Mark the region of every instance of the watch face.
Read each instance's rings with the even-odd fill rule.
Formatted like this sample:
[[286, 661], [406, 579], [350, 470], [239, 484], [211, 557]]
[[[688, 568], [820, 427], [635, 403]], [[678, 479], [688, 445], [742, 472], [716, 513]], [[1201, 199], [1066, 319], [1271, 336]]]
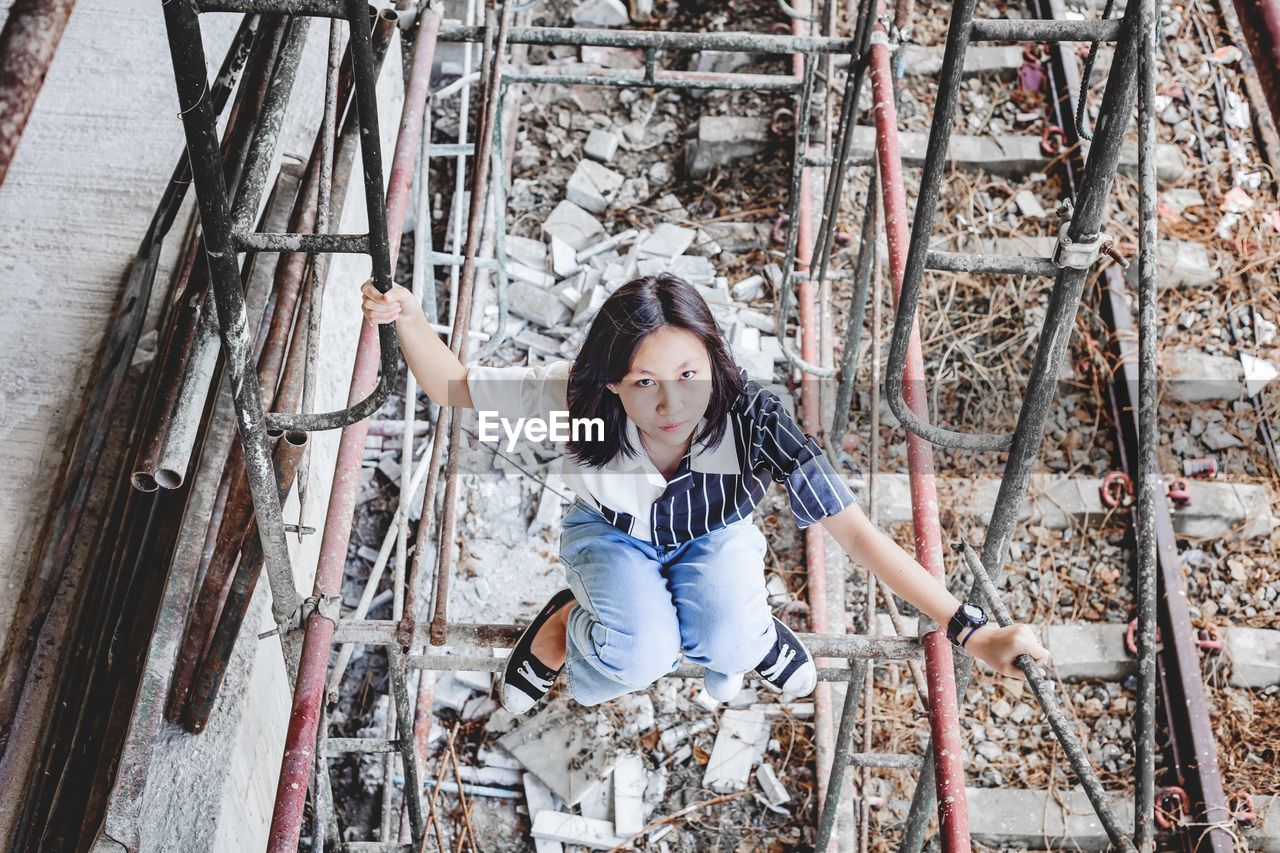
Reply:
[[962, 605], [962, 609], [965, 619], [972, 623], [979, 623], [985, 621], [985, 613], [979, 606], [967, 602]]

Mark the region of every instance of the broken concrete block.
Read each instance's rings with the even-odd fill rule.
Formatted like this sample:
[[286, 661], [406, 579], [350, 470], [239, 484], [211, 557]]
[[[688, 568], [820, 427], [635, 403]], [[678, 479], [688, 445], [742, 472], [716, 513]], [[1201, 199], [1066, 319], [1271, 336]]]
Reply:
[[644, 804], [643, 800], [647, 781], [642, 757], [635, 753], [620, 753], [616, 762], [613, 777], [613, 802], [614, 830], [617, 835], [625, 837], [637, 834], [644, 828]]
[[[559, 800], [533, 773], [524, 772], [522, 776], [527, 807], [530, 817], [534, 816], [543, 811], [559, 811], [562, 805]], [[563, 847], [559, 841], [534, 838], [535, 853], [562, 853]]]
[[529, 267], [519, 262], [509, 261], [507, 267], [507, 271], [510, 278], [530, 284], [543, 289], [551, 287], [555, 282], [554, 277], [539, 268]]
[[778, 607], [786, 603], [789, 599], [789, 591], [785, 582], [780, 576], [771, 574], [768, 577], [766, 584], [766, 590], [770, 607]]
[[720, 701], [711, 696], [703, 686], [693, 698], [694, 704], [708, 711], [714, 711], [720, 707]]
[[[1067, 847], [1083, 851], [1103, 851], [1109, 849], [1110, 842], [1085, 793], [1081, 789], [1053, 791], [1002, 788], [991, 789], [968, 787], [965, 792], [970, 814], [970, 833], [975, 841], [997, 848], [1034, 849]], [[1122, 826], [1133, 825], [1133, 798], [1112, 798], [1117, 823]]]
[[1226, 649], [1232, 663], [1232, 672], [1229, 681], [1233, 686], [1248, 688], [1264, 688], [1280, 684], [1280, 631], [1272, 629], [1233, 627], [1225, 629], [1224, 638]]
[[754, 61], [754, 54], [735, 51], [716, 51], [706, 50], [698, 53], [692, 70], [704, 73], [708, 72], [721, 74], [726, 73], [732, 73]]
[[1254, 396], [1260, 394], [1265, 387], [1280, 374], [1272, 362], [1258, 358], [1242, 350], [1239, 354], [1243, 373], [1246, 396]]
[[692, 723], [680, 724], [664, 730], [660, 739], [663, 749], [670, 752], [683, 740], [708, 730], [714, 725], [715, 719], [707, 717]]
[[759, 342], [761, 338], [761, 334], [760, 330], [749, 326], [743, 325], [738, 328], [738, 332], [734, 341], [735, 345], [747, 350], [760, 350]]
[[478, 691], [486, 694], [491, 690], [493, 681], [493, 672], [471, 672], [459, 671], [454, 673], [456, 680], [460, 682], [472, 690]]
[[742, 790], [746, 788], [752, 769], [763, 755], [768, 742], [770, 729], [766, 716], [758, 711], [729, 709], [722, 713], [720, 727], [703, 779], [703, 786], [719, 793]]
[[578, 265], [577, 260], [577, 251], [568, 243], [559, 237], [552, 235], [550, 243], [550, 252], [552, 260], [552, 269], [555, 275], [563, 278], [569, 276]]
[[547, 252], [547, 246], [542, 241], [515, 235], [507, 234], [505, 238], [505, 247], [508, 260], [512, 260], [534, 269], [544, 269]]
[[566, 200], [560, 202], [549, 217], [542, 223], [542, 229], [547, 235], [558, 237], [578, 251], [580, 251], [598, 240], [604, 233], [604, 227], [591, 214], [572, 202]]
[[764, 794], [766, 801], [772, 806], [778, 806], [790, 800], [789, 794], [770, 765], [763, 762], [756, 771], [756, 779]]
[[473, 692], [472, 688], [459, 680], [456, 674], [451, 673], [438, 679], [433, 690], [433, 707], [437, 709], [443, 708], [461, 712]]
[[614, 783], [613, 774], [608, 774], [595, 789], [578, 803], [578, 813], [589, 819], [605, 821], [612, 821], [613, 813], [612, 808]]
[[598, 739], [593, 732], [585, 730], [581, 723], [566, 711], [553, 706], [524, 721], [520, 727], [500, 738], [498, 743], [532, 772], [569, 806], [575, 805], [595, 790], [613, 765], [613, 750], [608, 739]]
[[619, 0], [584, 0], [571, 12], [574, 25], [578, 27], [619, 27], [627, 25], [630, 19], [625, 4]]
[[735, 362], [746, 371], [749, 379], [764, 383], [772, 383], [774, 376], [774, 360], [772, 356], [760, 350], [750, 350], [731, 345], [731, 354]]
[[698, 228], [693, 244], [686, 251], [690, 254], [708, 258], [716, 257], [723, 252], [722, 247], [704, 229]]
[[767, 334], [773, 334], [775, 329], [775, 323], [773, 317], [764, 313], [750, 309], [743, 308], [738, 310], [737, 315], [738, 320], [747, 325], [755, 328]]
[[598, 283], [584, 290], [574, 310], [571, 321], [573, 325], [584, 324], [594, 317], [607, 297], [605, 289]]
[[697, 231], [668, 223], [660, 223], [646, 239], [637, 242], [639, 256], [643, 258], [660, 258], [670, 261], [683, 254], [692, 245]]
[[584, 159], [580, 161], [569, 179], [566, 189], [566, 198], [587, 211], [598, 214], [606, 211], [625, 180], [622, 175], [593, 160]]
[[621, 733], [623, 738], [633, 737], [651, 730], [655, 724], [655, 708], [651, 697], [646, 693], [637, 692], [626, 695], [616, 700], [623, 717], [626, 721]]
[[780, 341], [776, 336], [766, 335], [762, 335], [759, 342], [759, 348], [761, 352], [770, 356], [775, 363], [782, 362], [786, 360], [785, 354], [783, 353]]
[[555, 293], [518, 280], [514, 280], [509, 283], [508, 292], [508, 305], [510, 312], [546, 328], [550, 328], [563, 324], [569, 317], [569, 309], [563, 304]]
[[752, 156], [765, 149], [769, 141], [768, 119], [761, 117], [703, 116], [698, 120], [695, 137], [688, 144], [685, 151], [685, 169], [692, 178], [703, 178], [714, 168], [728, 165], [738, 160]]
[[731, 291], [735, 300], [742, 301], [748, 301], [757, 297], [763, 292], [764, 284], [764, 279], [763, 275], [753, 275], [733, 285]]
[[1023, 217], [1037, 219], [1047, 219], [1047, 213], [1037, 197], [1029, 190], [1021, 190], [1015, 194], [1014, 201]]
[[615, 835], [613, 823], [555, 811], [544, 810], [534, 814], [531, 834], [534, 838], [576, 845], [593, 849], [609, 850], [625, 843], [627, 839]]
[[616, 153], [619, 143], [619, 136], [613, 132], [601, 129], [592, 129], [589, 134], [584, 146], [584, 152], [587, 157], [605, 164], [610, 163]]

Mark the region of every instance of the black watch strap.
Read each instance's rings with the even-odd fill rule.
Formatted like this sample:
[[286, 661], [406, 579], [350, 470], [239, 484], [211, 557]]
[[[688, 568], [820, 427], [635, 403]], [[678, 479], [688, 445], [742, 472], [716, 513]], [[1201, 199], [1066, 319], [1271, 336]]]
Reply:
[[947, 631], [948, 639], [953, 643], [963, 648], [968, 641], [977, 630], [987, 624], [988, 620], [984, 610], [979, 606], [969, 602], [964, 602], [948, 622]]

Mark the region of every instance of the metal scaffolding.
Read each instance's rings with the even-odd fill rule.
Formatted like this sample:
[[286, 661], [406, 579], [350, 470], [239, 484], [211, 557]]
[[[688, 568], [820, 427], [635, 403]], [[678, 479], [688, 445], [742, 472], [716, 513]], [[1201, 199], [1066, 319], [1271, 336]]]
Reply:
[[[517, 27], [512, 2], [487, 10], [485, 23], [443, 26], [435, 10], [421, 8], [386, 198], [374, 86], [392, 15], [374, 18], [364, 0], [168, 0], [164, 8], [221, 341], [233, 395], [243, 461], [229, 467], [227, 490], [235, 491], [241, 463], [248, 485], [241, 525], [224, 525], [205, 596], [215, 603], [223, 583], [231, 589], [217, 626], [199, 604], [175, 680], [169, 716], [198, 731], [206, 719], [260, 569], [264, 563], [294, 693], [268, 849], [296, 851], [310, 790], [314, 850], [420, 850], [435, 814], [420, 777], [434, 670], [494, 671], [499, 660], [476, 654], [432, 654], [431, 646], [473, 650], [513, 645], [521, 629], [515, 625], [449, 623], [448, 604], [459, 496], [460, 418], [440, 410], [427, 453], [415, 452], [414, 387], [408, 376], [399, 510], [358, 609], [343, 615], [340, 590], [368, 421], [399, 381], [394, 325], [363, 325], [345, 410], [311, 414], [318, 308], [328, 252], [368, 253], [377, 289], [388, 290], [413, 181], [423, 224], [434, 157], [453, 157], [469, 177], [471, 201], [460, 255], [415, 244], [414, 290], [432, 302], [436, 267], [457, 274], [449, 345], [460, 359], [467, 359], [478, 272], [494, 272], [499, 320], [481, 355], [492, 353], [507, 336], [504, 177], [517, 112], [506, 108], [518, 85], [550, 83], [620, 87], [773, 91], [794, 95], [793, 152], [777, 324], [787, 362], [803, 374], [801, 415], [806, 429], [819, 434], [817, 379], [838, 376], [836, 424], [827, 446], [842, 447], [869, 282], [874, 274], [879, 190], [896, 311], [885, 382], [889, 405], [908, 431], [917, 559], [941, 579], [943, 556], [930, 444], [1010, 454], [980, 558], [965, 549], [975, 588], [1007, 622], [994, 590], [1036, 457], [1084, 285], [1107, 239], [1099, 230], [1137, 91], [1140, 49], [1154, 29], [1149, 0], [1130, 4], [1121, 21], [974, 20], [974, 0], [955, 0], [913, 226], [909, 233], [890, 62], [896, 30], [878, 0], [861, 0], [853, 38], [835, 37], [833, 17], [794, 7], [790, 35]], [[956, 255], [929, 250], [967, 45], [980, 41], [1116, 41], [1118, 45], [1082, 182], [1069, 205], [1052, 259]], [[957, 709], [973, 665], [935, 629], [922, 638], [845, 634], [825, 624], [820, 532], [807, 539], [816, 633], [803, 636], [813, 655], [846, 663], [819, 667], [822, 681], [848, 683], [837, 726], [825, 683], [816, 696], [820, 779], [818, 850], [829, 850], [847, 767], [915, 767], [916, 758], [851, 751], [868, 660], [924, 661], [930, 726], [937, 744], [925, 757], [903, 847], [919, 849], [936, 797], [943, 850], [970, 849]], [[916, 310], [926, 269], [1056, 277], [1016, 432], [1007, 436], [963, 435], [929, 423]], [[228, 195], [197, 16], [210, 11], [286, 16], [264, 98], [235, 197]], [[253, 228], [310, 16], [330, 18], [330, 60], [324, 126], [287, 232]], [[308, 431], [343, 430], [313, 589], [305, 599], [297, 590], [284, 537], [307, 532], [302, 520], [286, 525], [280, 507], [294, 483]], [[325, 711], [351, 653], [329, 666], [334, 643], [382, 646], [388, 654], [392, 708], [384, 738], [330, 739]], [[242, 252], [294, 252], [292, 300], [302, 300], [283, 380], [278, 380], [293, 304], [282, 310], [273, 370], [256, 367], [237, 255]], [[344, 752], [388, 755], [382, 841], [351, 842], [338, 835], [327, 760]], [[850, 270], [833, 270], [834, 236], [845, 193], [859, 93], [870, 74], [877, 145], [857, 256]], [[1134, 850], [1043, 674], [1025, 657], [1019, 662], [1113, 844]], [[524, 63], [517, 57], [524, 45], [586, 45], [634, 48], [644, 53], [644, 69], [574, 73]], [[737, 51], [792, 56], [791, 73], [772, 75], [681, 71], [658, 67], [664, 51]], [[332, 234], [337, 176], [359, 140], [369, 233]], [[852, 279], [855, 296], [843, 333], [845, 356], [839, 365], [819, 354], [814, 316], [838, 278]], [[431, 107], [444, 97], [467, 96], [478, 85], [480, 127], [469, 141], [464, 120], [457, 146], [431, 144]], [[428, 90], [436, 43], [483, 44], [481, 69], [434, 93]], [[1140, 736], [1138, 842], [1150, 843], [1151, 715]], [[395, 540], [393, 619], [364, 619]], [[1154, 679], [1154, 610], [1141, 608], [1139, 636], [1145, 697]], [[1144, 203], [1144, 357], [1151, 340], [1148, 314], [1154, 217]], [[814, 149], [828, 93], [842, 98], [830, 152]], [[400, 756], [408, 826], [396, 826], [391, 769]], [[413, 559], [408, 558], [409, 502], [426, 479]], [[847, 55], [850, 69], [843, 88], [832, 85], [828, 59]], [[1140, 153], [1146, 197], [1154, 157], [1146, 124]], [[803, 335], [799, 351], [785, 335], [795, 305]], [[826, 176], [821, 210], [810, 200], [820, 172]], [[348, 58], [339, 63], [338, 27], [345, 20]], [[1155, 599], [1149, 559], [1141, 599]], [[443, 510], [436, 525], [433, 511], [443, 476]], [[410, 696], [412, 670], [421, 670], [415, 705]], [[1143, 383], [1147, 425], [1153, 388]], [[482, 228], [487, 212], [497, 224], [491, 236]], [[698, 669], [684, 666], [674, 676], [696, 677]], [[435, 542], [438, 563], [422, 565]], [[429, 624], [417, 619], [431, 601]]]

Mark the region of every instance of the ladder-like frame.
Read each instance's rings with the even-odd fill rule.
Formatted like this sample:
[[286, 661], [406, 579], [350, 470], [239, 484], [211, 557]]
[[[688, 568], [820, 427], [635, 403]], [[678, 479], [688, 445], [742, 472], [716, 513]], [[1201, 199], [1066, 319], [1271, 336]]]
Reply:
[[[348, 409], [319, 415], [265, 414], [253, 376], [236, 258], [239, 251], [357, 252], [370, 254], [378, 289], [390, 289], [391, 265], [374, 88], [376, 75], [365, 4], [359, 0], [167, 0], [164, 10], [218, 314], [261, 545], [287, 660], [298, 679], [271, 836], [271, 850], [295, 850], [307, 792], [315, 772], [336, 752], [400, 753], [403, 761], [413, 848], [390, 841], [338, 844], [342, 850], [416, 850], [426, 830], [408, 696], [408, 669], [495, 670], [496, 658], [411, 654], [411, 649], [444, 644], [481, 648], [514, 643], [517, 626], [448, 624], [447, 611], [451, 550], [442, 546], [435, 581], [435, 614], [430, 626], [416, 625], [414, 611], [425, 576], [416, 559], [407, 579], [401, 618], [387, 621], [340, 619], [332, 567], [320, 569], [314, 595], [304, 603], [294, 586], [278, 493], [290, 477], [273, 469], [268, 431], [295, 432], [345, 428], [338, 475], [357, 438], [356, 468], [365, 431], [362, 421], [385, 401], [397, 377], [398, 353], [392, 326], [379, 327], [376, 358], [357, 359], [357, 380], [381, 367], [381, 380], [366, 394], [354, 394]], [[927, 250], [966, 44], [972, 39], [1113, 40], [1132, 43], [1137, 37], [1135, 2], [1123, 22], [973, 21], [973, 0], [956, 0], [921, 193], [891, 345], [887, 387], [893, 412], [914, 432], [939, 443], [973, 449], [1010, 449], [1011, 456], [976, 577], [997, 574], [1038, 445], [1084, 279], [1101, 241], [1096, 235], [1133, 101], [1136, 51], [1124, 51], [1113, 68], [1084, 184], [1054, 259], [954, 257]], [[856, 38], [512, 28], [509, 2], [483, 27], [450, 28], [438, 33], [441, 40], [485, 43], [483, 120], [473, 153], [474, 177], [466, 247], [461, 257], [430, 254], [430, 262], [462, 266], [452, 341], [460, 357], [465, 354], [476, 268], [497, 269], [500, 316], [506, 319], [502, 181], [487, 179], [491, 160], [500, 176], [503, 135], [497, 111], [508, 82], [588, 83], [613, 86], [752, 89], [793, 92], [798, 96], [792, 195], [778, 317], [788, 320], [794, 284], [815, 279], [796, 265], [800, 249], [800, 186], [806, 168], [836, 164], [818, 237], [819, 281], [826, 276], [859, 89], [871, 45], [885, 45], [884, 29], [873, 27], [872, 0], [865, 0]], [[350, 28], [354, 84], [370, 230], [366, 235], [255, 233], [249, 230], [264, 184], [280, 123], [259, 125], [246, 169], [251, 178], [234, 203], [226, 197], [197, 16], [204, 12], [269, 13], [346, 19]], [[1019, 425], [1013, 437], [964, 437], [930, 426], [905, 407], [901, 379], [924, 268], [1057, 275], [1058, 279]], [[327, 740], [322, 722], [327, 664], [333, 641], [387, 646], [399, 736], [358, 742]], [[808, 635], [814, 655], [849, 660], [850, 667], [821, 668], [822, 679], [850, 681], [820, 827], [819, 850], [827, 846], [849, 752], [860, 681], [868, 658], [918, 660], [921, 646], [912, 639], [853, 635]], [[594, 44], [643, 49], [647, 60], [642, 73], [571, 75], [505, 67], [507, 44]], [[845, 99], [835, 161], [811, 162], [808, 147], [818, 56], [846, 52], [857, 69]], [[780, 77], [664, 71], [655, 67], [659, 50], [739, 50], [800, 55], [803, 73]], [[460, 421], [440, 413], [424, 505], [429, 511], [447, 422], [449, 427], [442, 543], [450, 542], [454, 532]], [[1132, 850], [1069, 727], [1053, 726], [1116, 845]], [[322, 849], [333, 817], [326, 772], [316, 776], [315, 844]], [[491, 194], [498, 211], [496, 258], [487, 262], [477, 257], [485, 206]], [[780, 333], [788, 359], [808, 375], [834, 376], [838, 370], [808, 363], [785, 343], [785, 326]], [[350, 526], [352, 495], [336, 489], [329, 520]], [[1034, 679], [1041, 702], [1054, 720], [1055, 699]], [[291, 77], [268, 95], [287, 101]], [[959, 656], [961, 696], [969, 659]], [[924, 761], [921, 790], [934, 791], [925, 781], [933, 764]], [[429, 171], [430, 146], [421, 155], [423, 179]], [[290, 36], [300, 48], [305, 26]], [[901, 766], [901, 760], [886, 757], [883, 766]], [[504, 323], [488, 349], [502, 341]], [[302, 649], [295, 641], [305, 624]], [[676, 676], [698, 674], [683, 667]]]

